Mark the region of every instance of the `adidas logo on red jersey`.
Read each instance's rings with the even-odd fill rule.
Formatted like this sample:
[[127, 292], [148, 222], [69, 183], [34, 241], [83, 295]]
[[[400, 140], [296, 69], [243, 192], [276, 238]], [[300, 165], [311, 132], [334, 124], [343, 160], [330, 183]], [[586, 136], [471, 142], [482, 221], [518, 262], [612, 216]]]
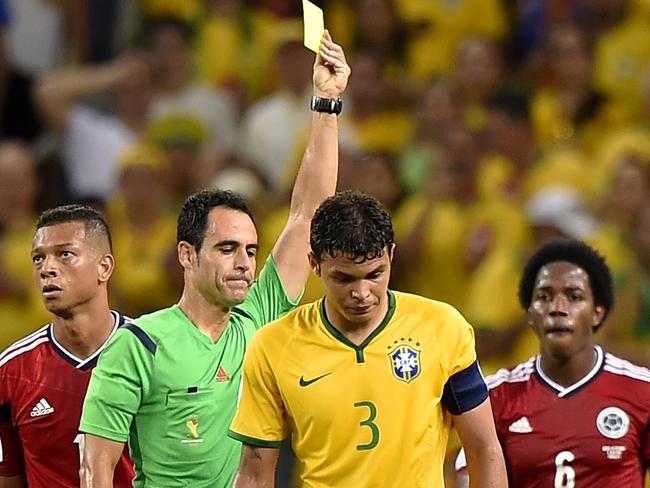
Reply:
[[31, 417], [37, 417], [50, 414], [54, 412], [54, 408], [44, 399], [46, 398], [41, 398], [37, 404], [33, 408], [30, 414]]
[[518, 420], [512, 423], [508, 428], [509, 431], [515, 433], [531, 433], [533, 430], [527, 418], [528, 417], [523, 416]]

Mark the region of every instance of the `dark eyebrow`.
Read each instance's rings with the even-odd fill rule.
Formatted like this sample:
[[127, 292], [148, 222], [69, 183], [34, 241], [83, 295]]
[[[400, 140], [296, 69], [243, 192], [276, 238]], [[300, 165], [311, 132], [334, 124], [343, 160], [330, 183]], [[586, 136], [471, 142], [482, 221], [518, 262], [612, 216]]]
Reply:
[[43, 245], [36, 247], [31, 250], [32, 254], [37, 252], [43, 249], [47, 249], [49, 248], [54, 249], [58, 249], [67, 247], [74, 248], [75, 244], [71, 242], [67, 242], [63, 243], [52, 245], [43, 246]]
[[331, 275], [337, 277], [343, 277], [345, 278], [352, 277], [356, 278], [356, 276], [349, 274], [339, 270], [335, 270], [331, 272]]
[[[578, 285], [569, 285], [562, 288], [562, 291], [585, 291], [585, 288]], [[549, 285], [543, 285], [545, 286], [541, 286], [535, 287], [533, 291], [551, 291], [554, 289]]]
[[568, 291], [585, 291], [585, 288], [577, 285], [571, 285], [564, 288], [564, 289]]
[[[242, 244], [238, 241], [232, 240], [224, 240], [216, 243], [214, 247], [226, 247], [230, 246], [235, 247], [240, 247], [241, 245]], [[255, 243], [257, 244], [253, 244], [245, 245], [246, 249], [259, 249], [259, 244]]]
[[367, 273], [362, 277], [358, 276], [354, 274], [349, 274], [339, 270], [334, 270], [331, 274], [331, 276], [339, 278], [347, 278], [360, 279], [364, 279], [373, 274], [380, 272], [384, 272], [386, 269], [386, 264], [380, 264], [375, 268]]
[[381, 264], [374, 269], [368, 272], [366, 275], [367, 276], [377, 273], [382, 272], [386, 270], [386, 266], [383, 264]]

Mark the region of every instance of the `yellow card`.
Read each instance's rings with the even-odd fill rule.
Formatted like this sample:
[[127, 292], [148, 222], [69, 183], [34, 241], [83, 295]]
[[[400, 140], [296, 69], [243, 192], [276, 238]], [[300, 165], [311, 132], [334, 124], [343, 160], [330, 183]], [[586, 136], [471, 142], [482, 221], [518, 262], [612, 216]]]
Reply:
[[316, 53], [319, 51], [321, 41], [324, 30], [324, 18], [322, 9], [317, 6], [308, 0], [302, 0], [304, 20], [304, 46]]

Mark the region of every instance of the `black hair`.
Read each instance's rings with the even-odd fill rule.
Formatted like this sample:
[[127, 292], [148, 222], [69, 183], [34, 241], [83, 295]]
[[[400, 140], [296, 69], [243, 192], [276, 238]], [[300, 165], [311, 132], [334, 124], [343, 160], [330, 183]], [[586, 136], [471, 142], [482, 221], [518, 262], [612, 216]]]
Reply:
[[345, 256], [359, 263], [379, 257], [394, 244], [394, 234], [391, 219], [388, 213], [376, 199], [359, 191], [344, 191], [335, 194], [324, 201], [316, 211], [311, 223], [311, 230], [310, 243], [312, 252], [316, 258], [320, 262], [327, 257]]
[[108, 222], [104, 214], [89, 205], [81, 204], [68, 204], [46, 210], [40, 214], [36, 224], [36, 230], [44, 227], [71, 222], [80, 222], [84, 224], [85, 228], [86, 236], [96, 234], [103, 235], [106, 239], [108, 243], [110, 252], [112, 252], [112, 239]]
[[195, 30], [191, 24], [179, 18], [171, 16], [164, 16], [162, 15], [149, 18], [145, 23], [143, 29], [141, 43], [147, 48], [152, 48], [155, 38], [159, 32], [165, 29], [171, 29], [178, 33], [184, 41], [188, 44], [192, 42], [195, 35]]
[[576, 265], [587, 273], [592, 290], [595, 305], [603, 307], [605, 311], [602, 320], [595, 328], [596, 331], [608, 316], [614, 305], [613, 279], [609, 268], [604, 258], [594, 249], [582, 241], [571, 239], [554, 239], [544, 244], [534, 253], [525, 266], [519, 286], [519, 300], [522, 307], [527, 310], [531, 305], [534, 286], [540, 269], [545, 265], [556, 262], [566, 262]]
[[530, 102], [528, 97], [523, 93], [507, 88], [496, 92], [489, 97], [486, 101], [486, 106], [487, 110], [493, 110], [503, 112], [510, 118], [516, 120], [530, 120]]
[[208, 216], [212, 209], [221, 206], [234, 210], [241, 211], [250, 217], [254, 223], [254, 218], [251, 210], [247, 203], [243, 197], [229, 190], [203, 190], [189, 196], [185, 201], [179, 213], [177, 225], [177, 243], [184, 241], [192, 245], [198, 253], [201, 249], [208, 223]]

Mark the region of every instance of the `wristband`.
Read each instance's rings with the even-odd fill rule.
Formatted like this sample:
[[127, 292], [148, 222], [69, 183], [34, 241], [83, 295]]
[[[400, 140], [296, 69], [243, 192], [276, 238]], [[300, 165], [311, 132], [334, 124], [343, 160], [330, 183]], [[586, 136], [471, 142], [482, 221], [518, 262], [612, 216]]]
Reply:
[[311, 99], [310, 108], [312, 111], [339, 115], [341, 112], [343, 107], [343, 103], [341, 98], [334, 99], [330, 98], [325, 98], [314, 96]]

